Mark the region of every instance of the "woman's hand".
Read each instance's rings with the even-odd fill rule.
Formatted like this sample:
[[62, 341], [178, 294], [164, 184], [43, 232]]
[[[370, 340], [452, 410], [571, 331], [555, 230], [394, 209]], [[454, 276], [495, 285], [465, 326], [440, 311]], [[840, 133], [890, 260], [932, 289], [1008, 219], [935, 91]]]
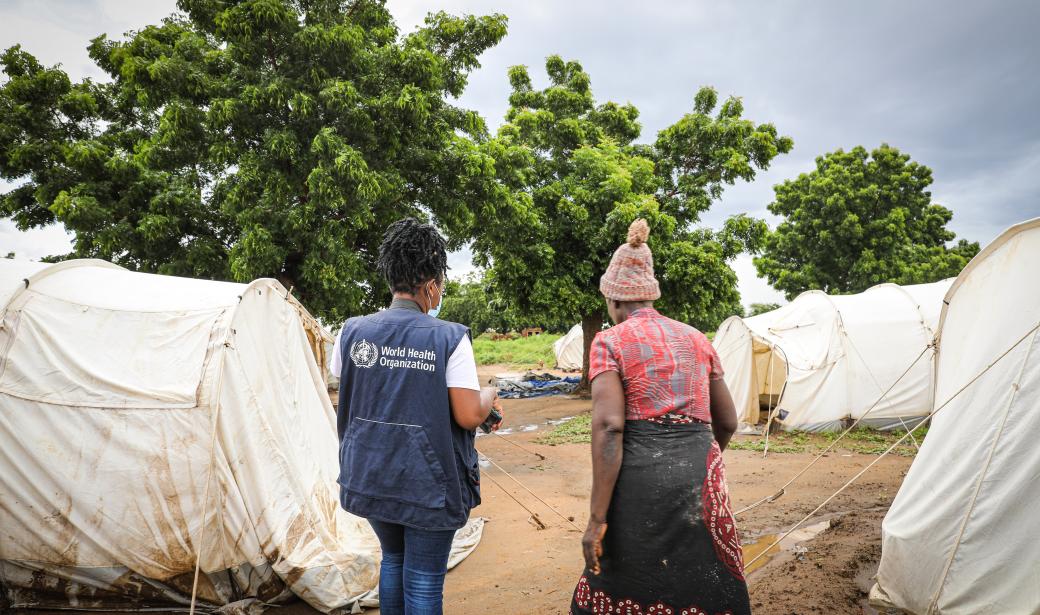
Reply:
[[486, 415], [498, 400], [498, 391], [497, 387], [485, 386], [480, 389], [481, 406]]
[[725, 450], [732, 436], [738, 428], [738, 419], [730, 391], [722, 378], [710, 380], [709, 396], [712, 431], [721, 451]]
[[603, 549], [602, 542], [608, 527], [607, 522], [597, 521], [590, 518], [587, 528], [582, 540], [583, 551], [587, 569], [595, 575], [599, 575], [601, 571], [599, 560], [603, 553]]
[[606, 520], [617, 479], [623, 459], [623, 435], [625, 423], [625, 407], [623, 386], [618, 372], [608, 371], [596, 377], [592, 383], [592, 418], [591, 422], [593, 481], [590, 502], [590, 518], [589, 525], [582, 542], [587, 567], [594, 574], [600, 574], [599, 558], [603, 551], [602, 540], [607, 528]]
[[482, 403], [486, 404], [487, 411], [484, 424], [493, 432], [498, 430], [503, 422], [501, 418], [496, 421], [491, 417], [492, 411], [498, 412], [499, 418], [504, 416], [501, 401], [498, 395], [498, 391], [497, 387], [484, 387], [481, 389]]
[[504, 421], [504, 410], [500, 399], [497, 395], [497, 389], [495, 398], [492, 404], [492, 408], [496, 411], [501, 418], [491, 426], [491, 431], [494, 432], [498, 431], [501, 427]]
[[448, 391], [453, 418], [458, 425], [467, 430], [473, 430], [479, 427], [486, 420], [497, 397], [497, 390], [493, 387], [484, 387], [478, 391], [469, 389], [448, 387]]

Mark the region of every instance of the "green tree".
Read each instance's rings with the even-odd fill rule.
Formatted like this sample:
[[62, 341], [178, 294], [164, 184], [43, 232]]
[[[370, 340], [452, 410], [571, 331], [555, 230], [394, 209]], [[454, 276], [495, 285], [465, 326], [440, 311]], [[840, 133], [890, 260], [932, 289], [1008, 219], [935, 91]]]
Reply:
[[776, 310], [782, 306], [776, 303], [751, 303], [747, 312], [747, 317], [751, 317]]
[[479, 275], [471, 275], [460, 281], [452, 280], [448, 282], [442, 308], [439, 317], [443, 319], [463, 324], [470, 328], [473, 335], [477, 336], [490, 329], [501, 332], [507, 331], [515, 327], [508, 309], [489, 296], [483, 280]]
[[495, 295], [489, 290], [487, 282], [480, 273], [472, 273], [460, 281], [449, 280], [439, 318], [463, 324], [470, 328], [473, 335], [477, 336], [489, 330], [500, 332], [517, 331], [526, 327], [541, 327], [545, 332], [565, 333], [573, 322], [553, 320], [545, 315], [521, 316], [512, 306], [511, 302]]
[[59, 222], [76, 235], [72, 256], [105, 258], [135, 270], [240, 281], [275, 276], [331, 323], [384, 303], [388, 293], [372, 267], [382, 231], [392, 221], [408, 214], [434, 221], [449, 234], [455, 247], [468, 233], [488, 191], [478, 186], [494, 179], [476, 143], [487, 131], [477, 113], [454, 106], [481, 54], [505, 36], [506, 20], [502, 15], [454, 17], [443, 13], [429, 15], [424, 26], [403, 37], [381, 0], [179, 0], [180, 12], [119, 42], [100, 36], [89, 45], [90, 56], [111, 81], [73, 83], [59, 67], [47, 68], [16, 45], [0, 57], [7, 79], [0, 89], [0, 177], [19, 185], [0, 196], [0, 216], [12, 218], [21, 230]]
[[473, 245], [476, 262], [487, 270], [487, 278], [495, 294], [512, 300], [519, 314], [567, 322], [581, 321], [586, 336], [585, 371], [587, 377], [588, 345], [604, 321], [605, 307], [597, 282], [633, 220], [645, 217], [652, 229], [649, 244], [654, 253], [663, 295], [660, 306], [671, 316], [710, 330], [729, 314], [742, 313], [734, 273], [727, 263], [743, 250], [755, 247], [766, 230], [765, 223], [743, 216], [731, 217], [719, 232], [695, 227], [700, 217], [721, 194], [725, 185], [750, 180], [778, 154], [789, 151], [793, 142], [769, 124], [756, 125], [743, 117], [741, 100], [732, 97], [719, 105], [716, 91], [706, 87], [697, 92], [691, 112], [658, 134], [654, 144], [636, 144], [641, 132], [637, 109], [630, 104], [595, 103], [589, 77], [578, 63], [551, 56], [545, 61], [550, 86], [535, 90], [525, 66], [510, 68], [510, 109], [496, 137], [482, 146], [500, 181], [489, 204]]
[[962, 240], [952, 247], [947, 246], [956, 236], [946, 228], [953, 215], [949, 209], [932, 202], [928, 186], [933, 182], [931, 169], [912, 160], [895, 148], [885, 144], [869, 153], [861, 146], [846, 152], [841, 150], [816, 158], [816, 169], [775, 186], [775, 201], [768, 206], [771, 212], [785, 219], [767, 237], [761, 255], [754, 260], [758, 273], [790, 299], [805, 290], [816, 289], [838, 294], [857, 293], [878, 283], [917, 284], [956, 276], [979, 249], [979, 244]]

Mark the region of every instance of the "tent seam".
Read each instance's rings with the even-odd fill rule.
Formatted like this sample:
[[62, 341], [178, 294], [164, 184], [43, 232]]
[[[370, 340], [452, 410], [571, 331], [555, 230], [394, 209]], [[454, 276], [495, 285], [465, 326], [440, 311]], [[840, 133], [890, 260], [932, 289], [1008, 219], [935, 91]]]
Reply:
[[994, 457], [1013, 405], [1020, 389], [1020, 381], [1036, 343], [1037, 335], [1035, 326], [1032, 339], [1023, 359], [1016, 378], [1011, 384], [1011, 394], [1008, 400], [1000, 425], [995, 434], [989, 453], [980, 473], [975, 490], [964, 517], [955, 542], [946, 565], [928, 609], [928, 613], [936, 612], [935, 610], [942, 593], [943, 588], [962, 540], [990, 466]]

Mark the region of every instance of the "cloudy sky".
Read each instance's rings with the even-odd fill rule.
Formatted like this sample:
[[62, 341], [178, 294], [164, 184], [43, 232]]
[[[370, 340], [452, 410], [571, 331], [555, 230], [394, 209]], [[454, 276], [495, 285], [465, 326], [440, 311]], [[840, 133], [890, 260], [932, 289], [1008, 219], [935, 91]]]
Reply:
[[[955, 211], [952, 228], [960, 236], [986, 243], [1014, 222], [1040, 215], [1040, 124], [1035, 114], [1040, 107], [1040, 82], [1035, 75], [1040, 42], [1034, 31], [1040, 20], [1040, 3], [1023, 1], [972, 2], [882, 0], [871, 2], [829, 1], [748, 2], [575, 0], [564, 2], [549, 0], [389, 0], [403, 31], [411, 31], [431, 9], [463, 13], [501, 12], [509, 16], [509, 36], [483, 57], [483, 67], [473, 75], [462, 103], [481, 112], [493, 127], [502, 122], [508, 93], [507, 67], [518, 63], [530, 66], [537, 82], [544, 83], [543, 61], [552, 52], [581, 62], [590, 74], [597, 99], [633, 103], [642, 111], [643, 139], [648, 141], [692, 107], [692, 96], [701, 85], [713, 85], [721, 94], [742, 96], [746, 116], [757, 122], [772, 122], [795, 142], [795, 148], [750, 184], [730, 187], [703, 222], [715, 227], [728, 215], [744, 212], [776, 222], [766, 211], [774, 184], [812, 169], [815, 156], [837, 149], [891, 143], [934, 170], [933, 199]], [[48, 64], [61, 63], [73, 78], [102, 77], [86, 56], [88, 39], [102, 32], [115, 36], [158, 20], [175, 9], [169, 0], [6, 0], [0, 4], [0, 45], [20, 44]], [[60, 227], [19, 234], [8, 221], [0, 220], [0, 252], [35, 258], [67, 250], [68, 238]], [[755, 275], [748, 257], [735, 263], [745, 303], [776, 300], [779, 296]], [[456, 274], [469, 268], [467, 253], [452, 258]]]

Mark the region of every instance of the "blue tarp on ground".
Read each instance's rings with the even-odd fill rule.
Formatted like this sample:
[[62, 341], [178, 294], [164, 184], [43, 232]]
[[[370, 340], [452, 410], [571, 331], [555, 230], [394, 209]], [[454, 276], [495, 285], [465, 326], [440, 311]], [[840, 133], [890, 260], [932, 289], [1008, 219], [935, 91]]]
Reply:
[[580, 383], [580, 377], [572, 377], [558, 378], [550, 374], [537, 374], [529, 372], [520, 380], [506, 379], [499, 378], [496, 383], [499, 391], [499, 396], [506, 399], [529, 398], [572, 393], [577, 389]]

